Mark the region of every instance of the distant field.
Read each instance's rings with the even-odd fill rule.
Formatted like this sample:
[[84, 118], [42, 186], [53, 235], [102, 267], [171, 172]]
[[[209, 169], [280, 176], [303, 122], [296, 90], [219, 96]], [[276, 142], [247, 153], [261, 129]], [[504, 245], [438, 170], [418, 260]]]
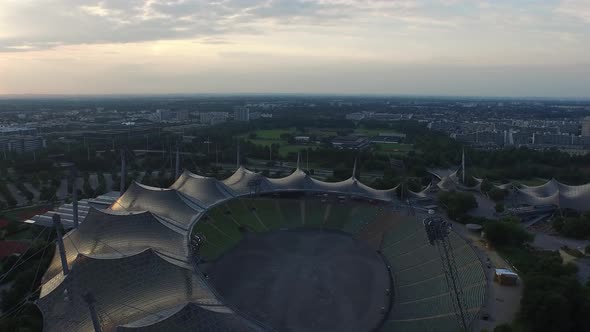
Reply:
[[39, 206], [32, 206], [21, 208], [10, 210], [12, 211], [2, 213], [1, 218], [12, 221], [22, 221], [30, 218], [38, 214], [42, 214], [49, 210], [49, 207], [43, 205]]
[[511, 181], [517, 183], [522, 184], [528, 186], [537, 186], [545, 184], [548, 180], [538, 178], [534, 178], [532, 179], [525, 179], [513, 180]]
[[390, 144], [380, 143], [375, 145], [377, 147], [379, 151], [389, 153], [406, 153], [414, 150], [414, 146], [411, 144]]
[[293, 134], [297, 131], [296, 130], [295, 128], [291, 128], [287, 129], [279, 129], [263, 130], [259, 130], [255, 131], [255, 132], [257, 139], [278, 140], [282, 139], [279, 137], [283, 134]]
[[[284, 129], [257, 130], [241, 136], [250, 142], [262, 146], [269, 146], [272, 144], [280, 144], [279, 153], [281, 157], [285, 157], [290, 153], [295, 153], [307, 148], [316, 146], [314, 145], [306, 145], [290, 144], [286, 141], [281, 139], [281, 135], [285, 134], [324, 137], [337, 136], [338, 129], [334, 128], [306, 128], [305, 132], [299, 132], [293, 127], [292, 128]], [[379, 151], [386, 153], [399, 154], [405, 154], [410, 151], [414, 150], [413, 145], [409, 144], [377, 144]], [[362, 135], [375, 136], [381, 133], [399, 133], [394, 130], [388, 129], [375, 129], [357, 128], [353, 134]], [[257, 136], [252, 139], [247, 137], [253, 133]]]
[[306, 149], [310, 147], [315, 147], [312, 145], [281, 145], [281, 147], [279, 149], [279, 153], [283, 156], [285, 156], [291, 152], [296, 153], [302, 150]]
[[398, 134], [400, 133], [396, 131], [391, 129], [372, 129], [362, 128], [358, 128], [353, 132], [356, 134], [364, 135], [375, 136], [379, 135], [381, 133]]
[[[298, 132], [295, 127], [284, 129], [279, 129], [259, 130], [253, 131], [258, 139], [281, 140], [280, 135], [285, 134], [300, 135], [305, 136], [309, 135], [321, 137], [337, 136], [339, 129], [337, 128], [320, 128], [310, 127], [306, 128], [304, 132]], [[399, 132], [388, 128], [378, 129], [370, 129], [361, 127], [354, 130], [353, 134], [358, 135], [376, 136], [382, 133], [395, 134], [399, 134]], [[242, 137], [247, 137], [249, 133], [247, 134]]]
[[260, 139], [247, 139], [252, 143], [263, 146], [269, 146], [272, 144], [278, 144], [280, 145], [279, 149], [279, 153], [282, 157], [286, 157], [289, 153], [293, 152], [295, 153], [307, 148], [313, 148], [315, 145], [295, 145], [297, 144], [290, 145], [285, 141], [280, 140], [264, 139]]
[[257, 138], [255, 139], [246, 139], [250, 142], [257, 145], [266, 146], [264, 147], [269, 146], [272, 144], [281, 144], [284, 142], [282, 141], [273, 140], [267, 139], [261, 139]]

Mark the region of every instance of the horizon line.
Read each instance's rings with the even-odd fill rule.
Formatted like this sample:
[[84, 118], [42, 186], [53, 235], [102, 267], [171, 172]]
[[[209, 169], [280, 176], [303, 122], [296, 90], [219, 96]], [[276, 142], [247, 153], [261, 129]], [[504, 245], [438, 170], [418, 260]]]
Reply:
[[19, 93], [0, 94], [0, 99], [27, 99], [50, 98], [126, 98], [149, 97], [241, 97], [255, 96], [257, 97], [266, 96], [317, 97], [348, 97], [395, 98], [414, 98], [418, 97], [423, 98], [462, 99], [501, 99], [524, 100], [561, 100], [590, 101], [590, 96], [513, 96], [491, 95], [462, 95], [440, 94], [406, 94], [384, 93], [319, 93], [297, 92], [173, 92], [171, 93], [70, 93]]

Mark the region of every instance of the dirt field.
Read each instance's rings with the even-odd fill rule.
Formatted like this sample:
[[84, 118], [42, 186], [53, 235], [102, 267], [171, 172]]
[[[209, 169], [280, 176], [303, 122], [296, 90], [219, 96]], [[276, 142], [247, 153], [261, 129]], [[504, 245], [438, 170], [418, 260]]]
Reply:
[[342, 233], [307, 230], [292, 231], [278, 231], [261, 234], [247, 234], [238, 245], [206, 269], [211, 282], [229, 304], [280, 331], [372, 331], [384, 317], [380, 310], [389, 301], [385, 290], [391, 287], [386, 266], [377, 253], [366, 244]]

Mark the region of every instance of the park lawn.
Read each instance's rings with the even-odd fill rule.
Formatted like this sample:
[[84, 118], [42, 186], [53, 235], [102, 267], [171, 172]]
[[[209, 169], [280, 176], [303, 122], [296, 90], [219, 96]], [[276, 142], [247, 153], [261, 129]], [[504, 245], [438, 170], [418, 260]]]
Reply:
[[42, 214], [50, 210], [50, 206], [44, 205], [36, 205], [32, 206], [17, 208], [4, 212], [0, 212], [0, 220], [8, 221], [13, 222], [20, 222], [29, 219], [35, 215]]
[[255, 132], [257, 139], [274, 140], [281, 140], [281, 135], [284, 134], [295, 134], [296, 130], [294, 127], [293, 128], [285, 129], [280, 129], [260, 130], [256, 130]]
[[284, 141], [269, 140], [267, 139], [260, 139], [256, 138], [258, 139], [248, 139], [248, 141], [254, 144], [266, 147], [270, 146], [273, 144], [279, 144], [283, 145], [288, 143]]
[[331, 137], [338, 136], [337, 130], [335, 129], [312, 128], [311, 128], [308, 128], [305, 133], [301, 133], [302, 136], [310, 136], [327, 137]]
[[381, 133], [396, 134], [401, 134], [397, 131], [389, 128], [375, 129], [369, 129], [362, 127], [355, 129], [354, 133], [357, 134], [367, 135], [372, 136], [377, 136]]
[[376, 146], [379, 147], [379, 151], [383, 152], [396, 153], [406, 153], [414, 150], [414, 146], [411, 144], [405, 144], [401, 143], [395, 144], [377, 143]]
[[280, 141], [265, 139], [260, 139], [248, 139], [248, 141], [254, 144], [267, 147], [273, 144], [278, 144], [280, 145], [279, 149], [279, 153], [281, 157], [287, 157], [289, 153], [296, 153], [306, 149], [309, 147], [313, 148], [315, 145], [306, 145], [290, 144], [285, 141]]
[[546, 180], [538, 178], [532, 178], [530, 179], [526, 179], [512, 180], [512, 182], [528, 186], [539, 186], [544, 184], [548, 182], [550, 180]]
[[264, 140], [279, 141], [283, 141], [280, 136], [283, 134], [289, 134], [297, 136], [314, 136], [323, 137], [338, 136], [336, 129], [313, 128], [313, 127], [308, 128], [303, 132], [298, 132], [295, 127], [293, 127], [286, 129], [280, 129], [258, 130], [251, 132], [238, 136], [238, 137], [247, 138], [250, 133], [256, 133], [256, 139]]
[[20, 241], [24, 241], [26, 240], [31, 241], [33, 238], [33, 234], [30, 228], [31, 227], [29, 227], [10, 235], [6, 236], [5, 240], [11, 240], [16, 241], [16, 240]]
[[[281, 145], [279, 149], [279, 153], [282, 157], [286, 157], [289, 153], [294, 153], [301, 152], [309, 147], [313, 147], [313, 145]], [[306, 156], [302, 156], [302, 160], [304, 160]]]

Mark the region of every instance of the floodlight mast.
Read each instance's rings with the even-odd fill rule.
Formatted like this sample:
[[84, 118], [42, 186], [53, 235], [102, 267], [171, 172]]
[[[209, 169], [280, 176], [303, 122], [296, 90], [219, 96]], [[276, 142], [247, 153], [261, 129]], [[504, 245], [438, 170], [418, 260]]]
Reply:
[[447, 285], [453, 296], [453, 306], [457, 320], [464, 331], [467, 331], [467, 320], [465, 314], [466, 306], [463, 301], [463, 292], [453, 252], [451, 243], [448, 237], [451, 229], [451, 224], [445, 221], [439, 216], [430, 215], [424, 219], [423, 223], [428, 240], [431, 245], [437, 247], [442, 264], [443, 273], [444, 273]]
[[69, 268], [66, 256], [66, 253], [63, 241], [62, 230], [61, 216], [58, 214], [53, 214], [52, 219], [56, 232], [56, 240], [58, 247], [59, 252], [62, 265], [63, 275], [67, 275], [69, 272]]
[[95, 306], [96, 300], [94, 296], [91, 292], [86, 292], [86, 293], [82, 295], [83, 299], [87, 303], [89, 310], [94, 329], [95, 332], [102, 332], [102, 329], [99, 317]]
[[75, 166], [72, 166], [71, 170], [72, 188], [72, 195], [73, 217], [73, 222], [74, 228], [78, 228], [79, 226], [78, 202], [77, 191], [76, 187], [77, 177], [77, 170]]
[[120, 187], [120, 196], [124, 195], [126, 183], [126, 167], [125, 152], [122, 148], [120, 152], [121, 158], [121, 168]]

